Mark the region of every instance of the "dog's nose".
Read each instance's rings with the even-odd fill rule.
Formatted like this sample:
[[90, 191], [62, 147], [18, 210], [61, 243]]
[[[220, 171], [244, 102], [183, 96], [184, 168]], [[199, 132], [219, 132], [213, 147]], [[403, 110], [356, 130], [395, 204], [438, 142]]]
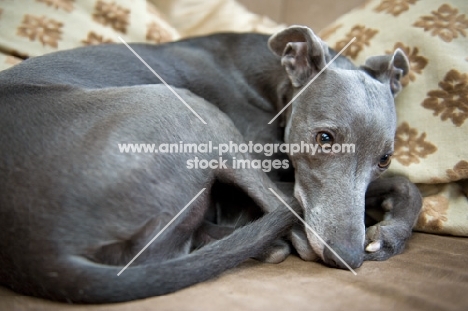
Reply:
[[349, 269], [341, 260], [345, 261], [352, 269], [357, 268], [361, 266], [363, 262], [363, 251], [359, 249], [354, 248], [350, 248], [342, 246], [335, 245], [331, 247], [337, 253], [342, 260], [339, 259], [328, 247], [325, 247], [323, 255], [323, 259], [326, 264], [332, 267], [336, 268], [345, 269]]

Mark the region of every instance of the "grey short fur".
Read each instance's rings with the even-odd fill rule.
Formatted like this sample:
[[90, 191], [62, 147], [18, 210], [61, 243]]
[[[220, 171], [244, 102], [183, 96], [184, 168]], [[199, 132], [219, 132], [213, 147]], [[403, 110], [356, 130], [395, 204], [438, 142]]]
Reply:
[[[276, 262], [284, 260], [291, 248], [279, 238], [286, 234], [301, 257], [306, 260], [321, 259], [329, 265], [343, 268], [342, 263], [309, 232], [295, 223], [295, 218], [267, 189], [273, 188], [302, 214], [304, 218], [337, 252], [352, 268], [359, 267], [364, 260], [383, 260], [402, 251], [421, 206], [421, 199], [416, 187], [404, 178], [377, 179], [386, 168], [379, 168], [379, 160], [392, 153], [396, 122], [393, 98], [401, 88], [399, 80], [408, 70], [407, 59], [399, 49], [393, 55], [370, 58], [362, 68], [356, 68], [342, 56], [320, 75], [273, 125], [267, 124], [303, 85], [319, 72], [335, 54], [307, 27], [293, 26], [270, 37], [257, 34], [220, 34], [161, 45], [132, 44], [133, 49], [180, 94], [209, 123], [205, 126], [122, 45], [106, 45], [74, 49], [30, 59], [0, 74], [0, 241], [0, 282], [20, 293], [64, 301], [94, 303], [123, 301], [168, 293], [210, 278], [250, 257]], [[356, 154], [290, 155], [294, 168], [292, 180], [287, 170], [275, 170], [267, 175], [260, 170], [187, 170], [184, 163], [191, 155], [120, 154], [117, 143], [182, 141], [199, 142], [253, 141], [261, 143], [306, 141], [313, 144], [321, 131], [330, 134], [336, 143], [352, 142], [356, 145]], [[212, 188], [217, 184], [234, 185], [264, 214], [245, 220], [242, 227], [220, 225], [210, 213], [217, 210]], [[203, 187], [208, 188], [180, 218], [118, 278], [117, 272]], [[381, 211], [385, 215], [366, 230], [364, 223], [365, 209]], [[295, 180], [280, 190], [273, 184]], [[226, 157], [251, 157], [244, 154], [230, 154]]]

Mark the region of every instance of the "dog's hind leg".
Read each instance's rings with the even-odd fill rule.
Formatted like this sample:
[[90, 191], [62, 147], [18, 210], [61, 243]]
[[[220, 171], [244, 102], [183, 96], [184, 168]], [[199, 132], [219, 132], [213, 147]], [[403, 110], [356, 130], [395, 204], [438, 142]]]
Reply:
[[[232, 170], [220, 170], [218, 178], [223, 182], [230, 183], [234, 183], [252, 199], [264, 213], [271, 212], [278, 209], [283, 209], [295, 217], [287, 207], [272, 193], [270, 189], [282, 197], [285, 202], [298, 213], [301, 214], [301, 208], [294, 197], [283, 194], [273, 182], [269, 179], [267, 175], [260, 170], [250, 169], [236, 169]], [[281, 237], [280, 237], [268, 248], [258, 254], [255, 258], [263, 262], [272, 263], [278, 263], [284, 261], [291, 252], [291, 245]], [[243, 156], [238, 154], [235, 156], [239, 159]]]
[[289, 229], [295, 220], [295, 216], [286, 209], [279, 208], [261, 217], [256, 221], [236, 230], [230, 235], [221, 240], [211, 243], [192, 253], [185, 256], [163, 262], [150, 262], [140, 265], [131, 265], [119, 276], [123, 266], [109, 266], [93, 262], [81, 256], [69, 255], [53, 259], [54, 262], [44, 262], [44, 266], [54, 266], [54, 277], [49, 276], [46, 269], [37, 269], [34, 274], [42, 286], [30, 290], [29, 294], [62, 301], [85, 303], [107, 303], [125, 301], [170, 293], [216, 276], [222, 272], [241, 263], [247, 258], [256, 256], [261, 253], [275, 240]]
[[159, 217], [150, 216], [149, 220], [143, 223], [141, 227], [134, 233], [130, 237], [99, 246], [89, 250], [85, 256], [89, 259], [97, 263], [117, 266], [124, 265], [131, 261], [140, 250], [145, 249], [135, 260], [135, 264], [141, 264], [151, 262], [168, 260], [189, 253], [192, 240], [188, 234], [181, 234], [181, 230], [177, 231], [177, 225], [174, 225], [172, 228], [165, 230], [166, 234], [156, 242], [148, 244], [159, 232], [163, 233], [161, 227], [166, 224], [159, 219]]
[[395, 177], [391, 178], [380, 178], [370, 184], [366, 193], [366, 214], [373, 216], [374, 220], [379, 221], [366, 229], [365, 260], [385, 260], [402, 252], [408, 239], [411, 235], [412, 229], [418, 217], [422, 204], [422, 199], [418, 189], [415, 185], [405, 178], [401, 177]]

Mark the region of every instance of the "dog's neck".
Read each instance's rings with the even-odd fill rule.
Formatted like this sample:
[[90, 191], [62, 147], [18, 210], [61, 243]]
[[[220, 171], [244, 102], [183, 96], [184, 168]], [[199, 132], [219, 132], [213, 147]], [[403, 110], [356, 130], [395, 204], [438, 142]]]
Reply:
[[236, 80], [238, 86], [246, 85], [238, 92], [249, 98], [248, 103], [267, 112], [271, 112], [275, 114], [281, 110], [284, 106], [292, 97], [293, 87], [287, 74], [281, 63], [281, 58], [274, 54], [268, 47], [268, 42], [269, 36], [256, 34], [247, 35], [229, 34], [218, 34], [213, 36], [218, 44], [213, 44], [213, 41], [198, 42], [203, 50], [208, 50], [219, 67], [227, 69], [230, 75], [229, 79]]

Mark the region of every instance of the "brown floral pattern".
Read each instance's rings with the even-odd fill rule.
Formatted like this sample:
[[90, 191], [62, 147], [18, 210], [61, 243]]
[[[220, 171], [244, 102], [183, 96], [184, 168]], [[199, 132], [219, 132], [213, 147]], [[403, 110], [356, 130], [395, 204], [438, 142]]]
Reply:
[[451, 42], [454, 38], [458, 38], [459, 34], [466, 38], [466, 30], [468, 27], [468, 20], [465, 16], [465, 14], [458, 14], [458, 9], [454, 8], [447, 4], [444, 4], [439, 7], [437, 11], [431, 11], [432, 15], [419, 17], [421, 18], [412, 25], [415, 27], [422, 28], [426, 31], [430, 31], [432, 36], [439, 36], [439, 38], [446, 42]]
[[417, 46], [413, 48], [406, 46], [401, 42], [397, 42], [394, 46], [392, 51], [386, 51], [387, 54], [392, 54], [398, 47], [402, 50], [408, 58], [410, 63], [410, 71], [406, 76], [401, 79], [402, 86], [407, 86], [411, 82], [416, 80], [416, 74], [421, 75], [422, 71], [428, 64], [428, 59], [423, 56], [419, 55], [419, 50]]
[[44, 3], [56, 9], [61, 9], [67, 12], [69, 12], [73, 11], [74, 8], [73, 3], [76, 0], [35, 0], [38, 2]]
[[44, 46], [48, 45], [52, 47], [57, 48], [58, 46], [58, 42], [61, 38], [63, 25], [61, 22], [42, 16], [41, 17], [28, 14], [26, 14], [23, 19], [22, 24], [18, 27], [17, 31], [17, 35], [29, 38], [30, 42], [31, 41], [39, 40]]
[[89, 32], [86, 39], [81, 41], [83, 42], [82, 43], [86, 45], [95, 45], [105, 43], [112, 43], [113, 41], [109, 39], [106, 39], [102, 36], [92, 31], [90, 32]]
[[105, 26], [111, 26], [115, 30], [124, 33], [126, 33], [129, 22], [130, 10], [125, 8], [118, 5], [114, 2], [107, 2], [99, 0], [96, 4], [95, 8], [95, 12], [93, 15], [93, 19], [97, 22]]
[[437, 148], [436, 146], [426, 140], [426, 132], [419, 134], [417, 128], [411, 128], [407, 122], [403, 122], [397, 129], [395, 139], [395, 147], [394, 158], [404, 166], [408, 166], [412, 164], [416, 164], [420, 162], [420, 158], [425, 158], [432, 153], [436, 152]]
[[452, 181], [457, 181], [461, 179], [468, 179], [468, 161], [462, 160], [457, 163], [453, 168], [454, 169], [449, 169], [447, 170], [447, 174], [448, 178]]
[[171, 37], [169, 33], [166, 31], [159, 25], [155, 22], [153, 22], [148, 25], [148, 27], [146, 35], [146, 40], [151, 41], [158, 43], [170, 41]]
[[[88, 0], [84, 1], [70, 0], [0, 0], [0, 30], [4, 36], [3, 48], [0, 52], [0, 71], [12, 66], [16, 61], [15, 56], [25, 60], [29, 55], [38, 56], [56, 50], [103, 43], [116, 42], [118, 36], [124, 33], [127, 41], [151, 42], [144, 39], [149, 25], [153, 22], [161, 28], [158, 33], [153, 28], [149, 32], [149, 38], [152, 38], [151, 43], [158, 41], [171, 41], [179, 38], [179, 34], [164, 18], [155, 6], [151, 4], [149, 0], [133, 0], [129, 1], [119, 0]], [[136, 2], [142, 3], [136, 6]], [[16, 49], [19, 53], [12, 51]]]
[[355, 36], [356, 40], [341, 54], [351, 57], [353, 59], [355, 59], [365, 46], [370, 46], [370, 39], [375, 36], [378, 32], [378, 30], [370, 28], [366, 28], [365, 26], [361, 25], [356, 25], [346, 34], [346, 38], [336, 43], [335, 50], [339, 51], [345, 47]]
[[443, 229], [444, 223], [448, 221], [447, 215], [447, 211], [449, 207], [449, 202], [447, 198], [443, 196], [439, 195], [436, 195], [423, 198], [423, 204], [422, 209], [416, 224], [416, 229], [423, 228], [426, 230], [435, 231], [439, 231]]
[[411, 5], [415, 4], [418, 0], [381, 0], [380, 4], [376, 7], [375, 7], [374, 11], [379, 13], [384, 11], [388, 14], [393, 14], [391, 15], [397, 16], [404, 12], [409, 10], [410, 6]]
[[422, 106], [427, 109], [433, 110], [435, 116], [440, 115], [442, 121], [450, 119], [454, 125], [461, 126], [468, 117], [468, 74], [463, 74], [453, 69], [446, 74], [443, 81], [439, 82], [439, 89], [430, 91], [427, 93], [428, 97], [423, 101]]

